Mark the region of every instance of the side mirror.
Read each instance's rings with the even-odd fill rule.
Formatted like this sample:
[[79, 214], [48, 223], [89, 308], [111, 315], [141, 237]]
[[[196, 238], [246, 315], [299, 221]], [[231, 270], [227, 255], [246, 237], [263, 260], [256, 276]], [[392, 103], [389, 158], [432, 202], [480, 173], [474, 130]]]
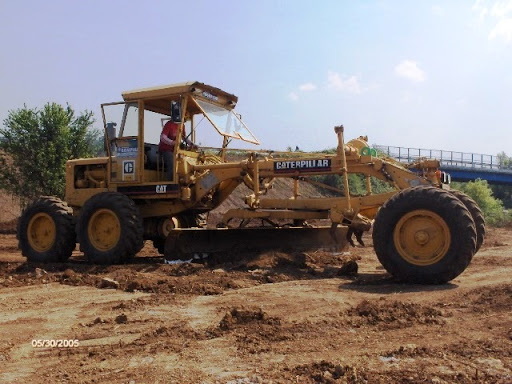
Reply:
[[181, 103], [179, 102], [173, 102], [175, 101], [171, 102], [171, 120], [174, 122], [181, 122], [182, 118], [181, 117]]
[[[117, 136], [116, 129], [117, 124], [114, 122], [110, 122], [106, 124], [106, 135], [105, 146], [106, 146], [108, 141], [110, 148], [110, 153], [113, 154], [115, 150], [115, 145], [114, 140], [115, 140]], [[104, 151], [107, 151], [106, 147]]]

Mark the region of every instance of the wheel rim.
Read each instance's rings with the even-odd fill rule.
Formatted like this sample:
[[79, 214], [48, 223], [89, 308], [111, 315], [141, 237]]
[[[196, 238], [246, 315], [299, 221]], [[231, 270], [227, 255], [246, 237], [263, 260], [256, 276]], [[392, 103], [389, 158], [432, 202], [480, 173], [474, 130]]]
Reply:
[[97, 249], [103, 251], [108, 251], [115, 247], [121, 237], [121, 225], [118, 217], [114, 212], [109, 209], [99, 209], [91, 217], [88, 224], [88, 234], [91, 244]]
[[30, 219], [27, 232], [29, 245], [38, 252], [45, 252], [50, 250], [54, 244], [56, 239], [56, 226], [53, 218], [49, 214], [41, 212], [35, 215]]
[[434, 264], [441, 260], [446, 255], [451, 243], [451, 235], [447, 224], [439, 215], [431, 211], [425, 210], [415, 210], [403, 216], [399, 221], [394, 229], [393, 238], [394, 244], [399, 254], [409, 263], [420, 266], [426, 266]]
[[170, 231], [176, 228], [180, 228], [178, 221], [175, 217], [169, 217], [171, 218], [167, 218], [160, 220], [158, 230], [159, 235], [164, 238], [165, 238], [169, 235]]

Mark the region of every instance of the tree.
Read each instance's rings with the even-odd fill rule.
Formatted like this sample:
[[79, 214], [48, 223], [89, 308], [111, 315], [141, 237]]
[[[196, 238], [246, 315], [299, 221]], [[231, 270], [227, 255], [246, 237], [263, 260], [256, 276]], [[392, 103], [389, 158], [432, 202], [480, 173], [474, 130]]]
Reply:
[[90, 128], [95, 121], [92, 112], [86, 111], [77, 116], [72, 108], [68, 105], [64, 107], [56, 103], [47, 103], [42, 110], [23, 108], [9, 111], [8, 116], [4, 121], [4, 128], [0, 132], [0, 187], [12, 194], [19, 197], [23, 206], [35, 198], [42, 195], [50, 195], [63, 197], [65, 190], [65, 164], [67, 160], [77, 158], [90, 157], [96, 154], [94, 145], [97, 141], [100, 131]]
[[477, 180], [464, 183], [452, 183], [452, 187], [460, 190], [470, 196], [480, 207], [484, 215], [486, 222], [492, 225], [499, 226], [507, 224], [510, 220], [510, 216], [505, 212], [502, 201], [493, 196], [492, 190], [486, 180], [477, 179]]
[[[495, 197], [501, 200], [507, 209], [512, 209], [512, 187], [508, 185], [490, 185]], [[507, 155], [503, 150], [495, 156], [498, 160], [498, 165], [503, 168], [508, 168], [508, 169], [512, 168], [512, 158]]]
[[512, 209], [512, 187], [509, 185], [490, 185], [491, 188], [495, 197], [503, 202], [504, 207], [508, 209]]
[[498, 160], [498, 165], [501, 167], [506, 168], [510, 168], [512, 165], [512, 158], [508, 157], [506, 153], [503, 151], [496, 155], [496, 157]]

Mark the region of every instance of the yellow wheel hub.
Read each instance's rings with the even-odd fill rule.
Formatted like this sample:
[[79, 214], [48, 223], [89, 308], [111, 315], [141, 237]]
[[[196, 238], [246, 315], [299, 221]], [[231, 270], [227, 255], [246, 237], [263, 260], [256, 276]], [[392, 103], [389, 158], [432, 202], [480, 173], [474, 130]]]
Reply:
[[174, 217], [170, 217], [172, 218], [167, 218], [160, 220], [159, 224], [158, 231], [161, 237], [165, 238], [169, 235], [170, 231], [176, 228], [179, 228], [179, 224], [177, 219]]
[[400, 219], [395, 228], [393, 234], [393, 238], [394, 244], [399, 254], [409, 263], [420, 266], [426, 266], [434, 264], [441, 260], [446, 255], [451, 243], [451, 235], [447, 224], [440, 216], [433, 212], [426, 210], [415, 210], [407, 214]]
[[27, 232], [29, 245], [33, 249], [38, 252], [46, 252], [50, 250], [54, 244], [56, 239], [56, 226], [52, 217], [48, 213], [39, 212], [30, 219]]
[[97, 250], [104, 251], [110, 250], [116, 246], [121, 237], [121, 225], [118, 217], [114, 212], [109, 209], [98, 209], [91, 217], [88, 224], [88, 236], [91, 243]]

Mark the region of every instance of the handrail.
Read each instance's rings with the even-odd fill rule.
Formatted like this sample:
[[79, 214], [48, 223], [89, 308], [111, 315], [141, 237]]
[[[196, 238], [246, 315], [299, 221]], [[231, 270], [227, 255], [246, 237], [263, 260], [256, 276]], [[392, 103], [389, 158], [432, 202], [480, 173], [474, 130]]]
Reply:
[[501, 156], [461, 152], [444, 150], [428, 149], [400, 147], [379, 145], [372, 145], [375, 149], [384, 155], [395, 159], [401, 162], [411, 163], [422, 158], [430, 158], [439, 160], [442, 166], [449, 166], [465, 168], [496, 169], [497, 170], [512, 170], [512, 162]]

